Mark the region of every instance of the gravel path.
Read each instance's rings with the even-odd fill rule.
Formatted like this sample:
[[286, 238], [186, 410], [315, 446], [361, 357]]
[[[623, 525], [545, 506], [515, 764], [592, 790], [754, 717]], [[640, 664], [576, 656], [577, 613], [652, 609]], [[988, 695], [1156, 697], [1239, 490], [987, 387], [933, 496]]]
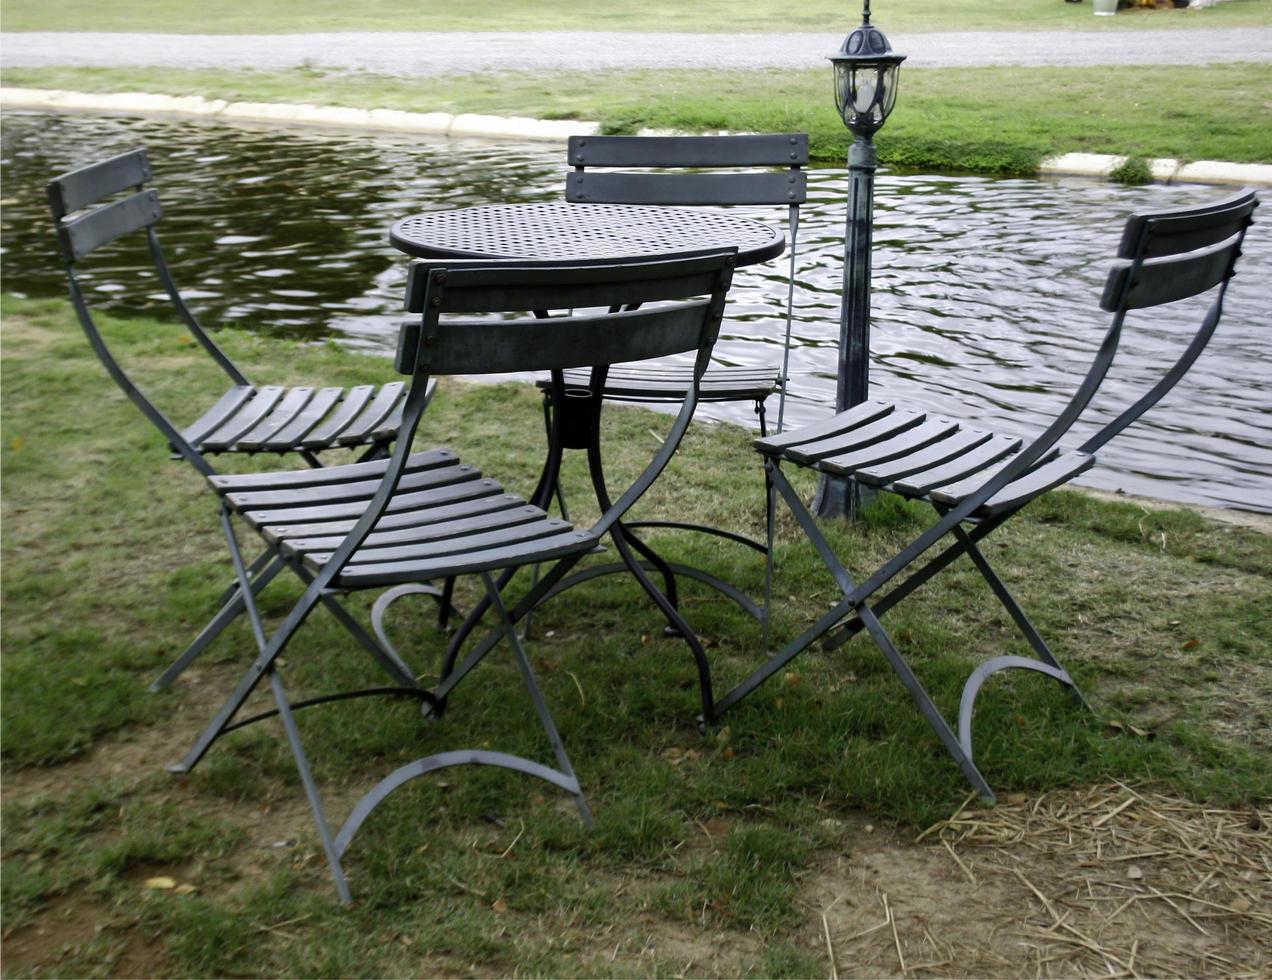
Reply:
[[[841, 34], [673, 34], [600, 32], [478, 33], [324, 33], [281, 35], [188, 35], [31, 32], [2, 35], [0, 62], [4, 67], [89, 66], [159, 66], [193, 68], [250, 68], [275, 70], [309, 66], [417, 76], [507, 70], [650, 68], [741, 69], [820, 68], [842, 40]], [[909, 55], [907, 68], [994, 65], [1037, 66], [1123, 64], [1193, 64], [1272, 61], [1272, 28], [1160, 30], [1156, 31], [1026, 32], [966, 32], [896, 35], [891, 38], [897, 50]]]

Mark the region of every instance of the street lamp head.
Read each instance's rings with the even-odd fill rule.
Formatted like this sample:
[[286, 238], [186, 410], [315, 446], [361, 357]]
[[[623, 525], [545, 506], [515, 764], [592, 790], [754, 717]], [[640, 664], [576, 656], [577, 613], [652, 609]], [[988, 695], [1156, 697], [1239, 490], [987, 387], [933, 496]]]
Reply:
[[836, 106], [845, 124], [857, 136], [870, 137], [884, 124], [895, 103], [900, 65], [906, 56], [895, 53], [883, 32], [870, 23], [869, 0], [865, 0], [863, 23], [847, 36], [839, 51], [828, 57], [834, 66]]

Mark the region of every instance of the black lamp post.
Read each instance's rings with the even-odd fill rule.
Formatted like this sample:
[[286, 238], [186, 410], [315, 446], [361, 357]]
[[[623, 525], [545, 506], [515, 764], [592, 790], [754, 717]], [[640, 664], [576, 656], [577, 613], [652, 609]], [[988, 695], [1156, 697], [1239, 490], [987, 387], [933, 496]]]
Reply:
[[[863, 23], [847, 36], [840, 50], [829, 58], [834, 67], [836, 109], [855, 138], [848, 155], [849, 183], [845, 243], [845, 257], [841, 303], [841, 326], [835, 410], [841, 411], [866, 401], [868, 390], [870, 297], [873, 193], [877, 156], [872, 137], [884, 124], [895, 103], [900, 65], [906, 56], [894, 53], [884, 33], [870, 23], [870, 1], [864, 0]], [[851, 516], [860, 501], [859, 490], [846, 480], [823, 475], [814, 504], [818, 516]]]

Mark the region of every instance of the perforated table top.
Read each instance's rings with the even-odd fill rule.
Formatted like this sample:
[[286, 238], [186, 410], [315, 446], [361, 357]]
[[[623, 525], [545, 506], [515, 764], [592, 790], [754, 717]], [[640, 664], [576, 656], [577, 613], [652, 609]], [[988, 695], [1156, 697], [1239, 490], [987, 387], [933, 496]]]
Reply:
[[548, 202], [479, 206], [411, 215], [393, 224], [389, 241], [398, 249], [415, 257], [519, 258], [581, 260], [648, 258], [670, 253], [736, 246], [739, 265], [761, 262], [781, 254], [786, 244], [782, 232], [752, 219], [725, 211], [693, 208]]

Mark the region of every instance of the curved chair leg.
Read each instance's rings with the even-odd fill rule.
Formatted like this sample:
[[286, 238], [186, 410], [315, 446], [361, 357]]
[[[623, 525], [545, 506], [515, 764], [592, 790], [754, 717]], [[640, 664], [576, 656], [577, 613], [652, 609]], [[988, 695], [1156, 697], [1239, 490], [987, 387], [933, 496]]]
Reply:
[[1088, 702], [1007, 588], [973, 540], [962, 527], [957, 527], [954, 533], [1000, 601], [1043, 663], [1053, 669], [1043, 672], [1062, 680], [1078, 703], [1088, 710], [1092, 710]]
[[512, 770], [543, 780], [564, 790], [574, 797], [584, 823], [589, 828], [593, 826], [593, 818], [582, 794], [576, 777], [566, 775], [545, 765], [510, 754], [481, 750], [458, 750], [431, 755], [411, 762], [394, 771], [360, 799], [335, 838], [334, 849], [337, 859], [343, 857], [357, 832], [376, 808], [396, 790], [407, 783], [435, 771], [459, 765], [474, 765], [495, 766]]
[[972, 758], [972, 742], [971, 727], [975, 700], [982, 686], [993, 674], [1010, 669], [1023, 669], [1038, 672], [1053, 678], [1082, 698], [1072, 679], [1063, 668], [1043, 663], [1031, 658], [1007, 655], [993, 658], [980, 664], [971, 674], [965, 684], [961, 696], [958, 720], [959, 742], [968, 759]]
[[459, 615], [458, 610], [451, 605], [449, 594], [453, 592], [454, 578], [446, 580], [442, 588], [420, 584], [406, 584], [389, 589], [377, 597], [372, 607], [371, 614], [373, 632], [385, 650], [392, 652], [398, 659], [402, 659], [396, 648], [389, 640], [384, 625], [384, 618], [390, 606], [399, 599], [409, 595], [425, 595], [433, 597], [437, 601], [439, 612], [439, 628], [443, 628], [450, 615]]

